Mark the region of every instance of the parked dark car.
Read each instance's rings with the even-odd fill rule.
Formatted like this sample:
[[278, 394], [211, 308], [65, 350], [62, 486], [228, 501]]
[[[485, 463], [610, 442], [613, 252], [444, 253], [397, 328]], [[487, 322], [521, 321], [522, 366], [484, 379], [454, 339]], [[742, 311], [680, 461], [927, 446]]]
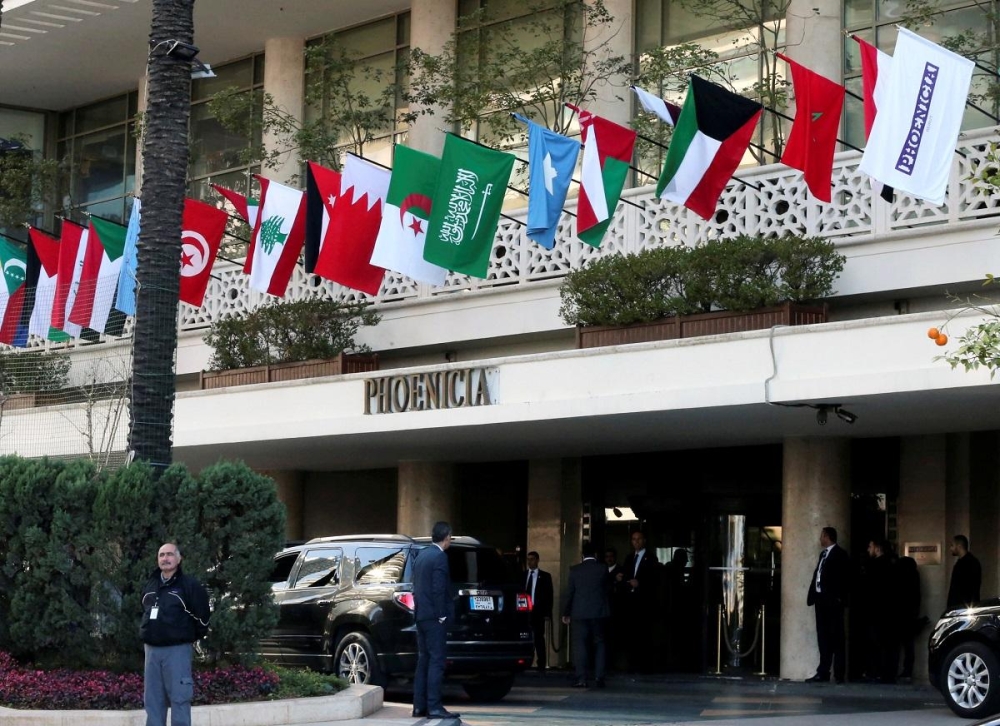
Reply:
[[[412, 678], [416, 665], [417, 653], [412, 580], [413, 562], [430, 543], [430, 539], [398, 535], [322, 537], [283, 550], [276, 555], [271, 587], [280, 611], [279, 624], [261, 644], [263, 657], [276, 662], [333, 672], [353, 683], [385, 685], [390, 678]], [[470, 698], [480, 701], [500, 700], [510, 691], [515, 674], [530, 665], [534, 651], [529, 615], [531, 603], [518, 578], [496, 550], [470, 537], [454, 537], [447, 551], [457, 615], [448, 632], [446, 676], [460, 680]]]
[[965, 718], [982, 718], [1000, 712], [1000, 599], [994, 598], [977, 604], [973, 607], [954, 609], [945, 613], [936, 624], [930, 638], [928, 664], [930, 682], [942, 692], [948, 705], [956, 714]]

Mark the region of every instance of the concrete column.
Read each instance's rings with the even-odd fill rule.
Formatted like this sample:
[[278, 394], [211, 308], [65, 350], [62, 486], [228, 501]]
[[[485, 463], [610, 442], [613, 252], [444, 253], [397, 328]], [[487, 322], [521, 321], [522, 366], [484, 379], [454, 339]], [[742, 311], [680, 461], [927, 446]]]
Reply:
[[[1000, 595], [997, 566], [1000, 550], [1000, 483], [998, 475], [1000, 465], [998, 447], [1000, 435], [995, 431], [972, 433], [971, 438], [969, 469], [970, 473], [968, 499], [975, 505], [968, 508], [969, 523], [968, 530], [949, 532], [948, 537], [965, 532], [970, 539], [970, 549], [982, 564], [982, 576], [981, 593], [984, 598]], [[949, 509], [953, 505], [949, 499]]]
[[[141, 198], [141, 191], [143, 171], [142, 162], [142, 138], [137, 138], [133, 141], [136, 145], [135, 188], [134, 193]], [[147, 98], [148, 76], [144, 75], [138, 80], [138, 96], [137, 109], [140, 114], [144, 114], [147, 107]]]
[[[264, 47], [265, 55], [264, 92], [272, 97], [276, 107], [288, 113], [296, 118], [301, 119], [304, 113], [304, 39], [299, 37], [281, 37], [266, 39]], [[265, 134], [264, 139], [265, 148], [269, 151], [277, 149], [283, 152], [279, 159], [279, 166], [265, 171], [268, 178], [288, 184], [292, 177], [300, 172], [300, 167], [297, 150], [289, 148], [287, 142], [273, 134]]]
[[843, 74], [842, 3], [838, 0], [791, 0], [786, 13], [786, 55], [823, 76], [839, 82]]
[[429, 536], [435, 522], [443, 520], [449, 522], [455, 530], [461, 526], [456, 520], [459, 511], [458, 490], [456, 485], [454, 466], [447, 462], [401, 461], [398, 468], [397, 511], [397, 525], [399, 533], [414, 536]]
[[784, 441], [783, 459], [780, 677], [786, 679], [803, 679], [814, 674], [819, 660], [813, 609], [806, 604], [809, 583], [820, 552], [819, 538], [822, 527], [831, 526], [837, 529], [841, 546], [849, 549], [850, 531], [850, 452], [848, 440], [831, 438], [819, 439], [789, 438]]
[[[633, 55], [634, 22], [632, 8], [632, 0], [605, 0], [605, 7], [614, 20], [611, 25], [599, 29], [585, 29], [584, 47], [589, 50], [607, 42], [603, 51], [611, 55], [620, 55], [628, 59]], [[629, 78], [619, 77], [600, 82], [595, 86], [596, 98], [587, 106], [587, 110], [624, 126], [628, 127], [632, 115], [631, 92], [627, 86]]]
[[285, 536], [287, 540], [298, 540], [304, 538], [304, 507], [305, 477], [303, 472], [294, 470], [266, 470], [259, 473], [275, 480], [279, 500], [284, 504], [286, 511], [286, 519]]
[[[581, 512], [580, 463], [578, 459], [546, 459], [529, 461], [528, 484], [528, 514], [527, 551], [538, 551], [540, 559], [540, 567], [552, 575], [554, 592], [553, 633], [558, 638], [560, 620], [561, 596], [570, 566], [580, 561], [580, 532]], [[548, 663], [565, 665], [567, 650], [560, 642], [560, 653], [556, 654], [551, 648], [552, 641], [550, 637]]]
[[[457, 3], [440, 0], [412, 0], [410, 6], [410, 19], [411, 25], [410, 46], [433, 55], [439, 54], [445, 45], [452, 37], [456, 26], [457, 16]], [[411, 127], [408, 134], [408, 146], [437, 156], [442, 153], [445, 136], [443, 132], [452, 130], [445, 120], [448, 109], [443, 106], [435, 106], [432, 115], [420, 115]], [[411, 108], [412, 112], [420, 109]]]

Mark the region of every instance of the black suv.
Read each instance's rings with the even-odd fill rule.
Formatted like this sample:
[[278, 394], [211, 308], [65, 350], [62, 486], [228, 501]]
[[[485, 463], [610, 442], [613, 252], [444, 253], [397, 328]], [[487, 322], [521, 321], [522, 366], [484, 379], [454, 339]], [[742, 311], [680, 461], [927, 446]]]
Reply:
[[938, 621], [930, 637], [928, 665], [930, 682], [942, 692], [949, 707], [958, 715], [967, 718], [982, 718], [1000, 711], [1000, 599], [994, 598], [974, 605], [947, 611]]
[[[422, 550], [431, 545], [429, 538], [412, 538], [400, 535], [322, 537], [278, 552], [272, 577], [273, 596], [280, 609], [280, 622], [261, 644], [263, 656], [272, 661], [332, 672], [354, 683], [385, 685], [390, 677], [413, 677], [417, 656], [412, 579], [413, 562]], [[531, 603], [516, 575], [495, 550], [470, 537], [454, 537], [447, 553], [457, 615], [448, 632], [446, 675], [461, 679], [469, 697], [479, 701], [499, 700], [509, 692], [516, 672], [529, 666], [534, 653], [529, 614]]]

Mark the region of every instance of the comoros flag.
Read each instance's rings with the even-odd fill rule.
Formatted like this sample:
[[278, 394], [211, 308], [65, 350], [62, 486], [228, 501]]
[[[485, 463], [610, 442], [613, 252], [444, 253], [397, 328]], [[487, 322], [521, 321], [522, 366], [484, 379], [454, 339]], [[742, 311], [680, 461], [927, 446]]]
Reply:
[[0, 343], [12, 345], [17, 334], [26, 289], [27, 265], [26, 251], [23, 247], [5, 239], [0, 238], [0, 288]]

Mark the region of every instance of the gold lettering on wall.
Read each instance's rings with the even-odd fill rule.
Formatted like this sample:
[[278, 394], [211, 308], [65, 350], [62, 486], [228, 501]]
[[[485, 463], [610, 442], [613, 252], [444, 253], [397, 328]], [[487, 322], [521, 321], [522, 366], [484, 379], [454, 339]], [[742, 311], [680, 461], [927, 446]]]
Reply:
[[385, 376], [364, 380], [364, 415], [397, 413], [412, 411], [437, 410], [491, 405], [496, 402], [491, 393], [491, 376], [495, 381], [496, 369], [477, 368], [437, 371], [397, 376]]

